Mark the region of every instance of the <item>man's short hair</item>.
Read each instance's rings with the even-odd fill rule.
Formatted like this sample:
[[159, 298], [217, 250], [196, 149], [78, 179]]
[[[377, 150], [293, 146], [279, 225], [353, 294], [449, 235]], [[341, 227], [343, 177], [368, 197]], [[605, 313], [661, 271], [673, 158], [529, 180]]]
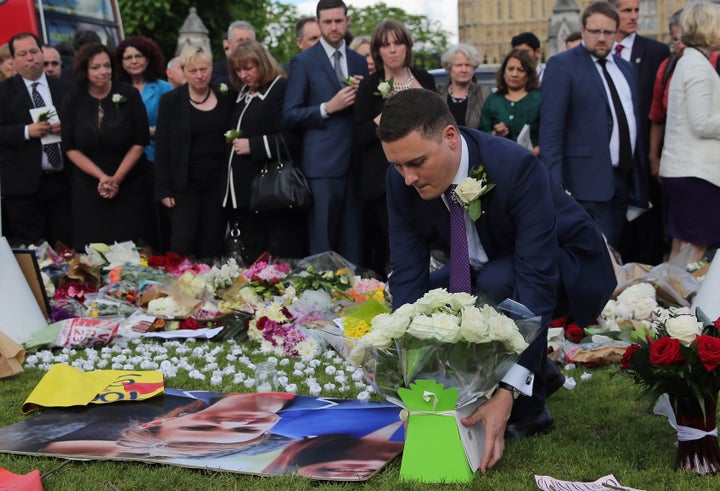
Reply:
[[227, 39], [232, 39], [232, 31], [235, 29], [247, 30], [252, 32], [252, 39], [255, 39], [255, 31], [253, 26], [249, 22], [241, 20], [236, 20], [231, 23], [228, 28], [227, 33]]
[[525, 44], [529, 46], [533, 51], [540, 49], [541, 42], [536, 35], [531, 32], [524, 32], [514, 36], [511, 40], [511, 45], [513, 49], [520, 45]]
[[317, 22], [317, 19], [313, 17], [305, 17], [296, 22], [296, 38], [300, 40], [304, 39], [304, 28], [307, 23], [312, 22]]
[[343, 8], [345, 16], [347, 13], [347, 7], [343, 0], [319, 0], [319, 1], [316, 7], [316, 15], [319, 20], [320, 15], [320, 11], [325, 10], [339, 8]]
[[38, 48], [42, 48], [43, 44], [39, 38], [35, 34], [28, 32], [24, 32], [14, 35], [8, 42], [8, 46], [10, 54], [13, 58], [15, 57], [14, 42], [27, 38], [32, 38], [36, 41]]
[[594, 14], [601, 14], [614, 20], [617, 28], [619, 26], [620, 22], [619, 14], [615, 6], [605, 1], [601, 1], [590, 4], [586, 7], [582, 14], [581, 19], [582, 26], [585, 27], [586, 23], [588, 17]]
[[668, 27], [669, 31], [672, 31], [673, 27], [679, 27], [680, 25], [680, 20], [684, 9], [680, 9], [673, 13], [669, 20]]
[[95, 31], [89, 30], [85, 30], [81, 29], [76, 31], [73, 36], [72, 43], [73, 50], [77, 52], [83, 45], [93, 43], [98, 43], [102, 44], [102, 41], [100, 37]]
[[385, 104], [380, 124], [376, 131], [380, 140], [384, 142], [392, 142], [403, 138], [412, 132], [418, 130], [424, 139], [438, 141], [442, 140], [442, 131], [447, 125], [458, 126], [444, 99], [437, 93], [424, 89], [409, 89], [398, 93], [389, 98]]
[[577, 31], [574, 31], [567, 35], [564, 42], [567, 44], [568, 43], [582, 40], [582, 36], [581, 32]]

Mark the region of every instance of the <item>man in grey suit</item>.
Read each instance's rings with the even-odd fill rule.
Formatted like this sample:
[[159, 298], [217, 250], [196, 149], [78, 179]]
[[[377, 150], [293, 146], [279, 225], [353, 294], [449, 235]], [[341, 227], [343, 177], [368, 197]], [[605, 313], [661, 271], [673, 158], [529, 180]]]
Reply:
[[[352, 110], [360, 80], [369, 74], [365, 57], [349, 49], [345, 41], [345, 34], [350, 23], [346, 5], [342, 0], [319, 0], [316, 11], [321, 33], [320, 42], [293, 57], [291, 61], [284, 105], [284, 123], [290, 128], [303, 131], [302, 156], [302, 167], [313, 193], [314, 203], [308, 218], [309, 249], [311, 254], [334, 250], [356, 264], [360, 262], [360, 244], [357, 193], [352, 162]], [[355, 77], [350, 86], [344, 82], [348, 77]]]
[[[45, 238], [52, 246], [58, 239], [67, 245], [72, 244], [71, 230], [70, 183], [68, 176], [72, 163], [63, 156], [59, 143], [43, 144], [42, 137], [60, 134], [61, 124], [56, 116], [44, 121], [32, 116], [31, 111], [37, 108], [54, 106], [55, 112], [59, 113], [63, 97], [71, 88], [71, 84], [58, 78], [46, 76], [44, 72], [44, 60], [40, 42], [34, 34], [22, 33], [10, 38], [9, 45], [18, 75], [0, 82], [0, 180], [2, 193], [3, 233], [12, 245], [35, 243]], [[44, 112], [38, 108], [35, 112]]]

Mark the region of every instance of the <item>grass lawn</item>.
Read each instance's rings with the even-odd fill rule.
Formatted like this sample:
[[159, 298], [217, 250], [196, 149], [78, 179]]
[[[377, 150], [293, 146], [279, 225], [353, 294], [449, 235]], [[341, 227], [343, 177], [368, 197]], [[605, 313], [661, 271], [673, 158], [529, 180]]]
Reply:
[[[675, 432], [665, 419], [652, 415], [646, 401], [640, 398], [639, 388], [626, 378], [618, 375], [616, 366], [588, 370], [580, 369], [565, 371], [578, 382], [574, 390], [562, 389], [548, 402], [556, 420], [556, 429], [552, 434], [507, 444], [505, 458], [486, 475], [479, 475], [468, 485], [447, 485], [442, 489], [535, 490], [534, 475], [547, 475], [569, 481], [593, 481], [607, 474], [614, 474], [623, 485], [646, 490], [720, 490], [720, 477], [696, 476], [673, 470]], [[363, 483], [318, 482], [291, 476], [272, 478], [131, 462], [101, 461], [67, 461], [62, 459], [0, 454], [0, 466], [16, 473], [25, 473], [39, 468], [45, 490], [144, 490], [282, 490], [363, 489], [378, 490], [435, 489], [441, 486], [399, 482], [400, 460], [396, 459], [375, 476]], [[27, 368], [24, 374], [0, 381], [0, 425], [5, 426], [21, 420], [20, 406], [45, 372], [37, 368]], [[252, 390], [227, 382], [212, 387], [208, 381], [189, 378], [183, 371], [175, 377], [165, 379], [166, 387], [230, 392]], [[329, 396], [353, 398], [357, 391], [340, 394], [322, 393]], [[593, 376], [586, 381], [579, 378], [584, 371]], [[298, 382], [298, 393], [306, 393], [302, 385]]]

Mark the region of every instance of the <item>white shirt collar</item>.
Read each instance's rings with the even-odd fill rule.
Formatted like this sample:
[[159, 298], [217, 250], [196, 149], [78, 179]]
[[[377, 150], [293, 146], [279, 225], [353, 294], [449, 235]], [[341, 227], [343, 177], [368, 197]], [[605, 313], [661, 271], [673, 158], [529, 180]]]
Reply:
[[22, 77], [23, 80], [28, 90], [32, 90], [32, 84], [36, 82], [39, 82], [39, 86], [41, 86], [48, 87], [48, 83], [47, 78], [45, 73], [43, 72], [40, 77], [36, 80], [30, 80], [24, 77]]
[[461, 142], [461, 157], [457, 172], [451, 184], [458, 184], [464, 179], [468, 177], [469, 173], [469, 150], [465, 138], [460, 134]]
[[338, 48], [332, 46], [321, 36], [320, 42], [327, 55], [329, 59], [333, 60], [333, 55], [336, 50], [340, 50], [344, 57], [345, 55], [345, 41], [343, 40]]

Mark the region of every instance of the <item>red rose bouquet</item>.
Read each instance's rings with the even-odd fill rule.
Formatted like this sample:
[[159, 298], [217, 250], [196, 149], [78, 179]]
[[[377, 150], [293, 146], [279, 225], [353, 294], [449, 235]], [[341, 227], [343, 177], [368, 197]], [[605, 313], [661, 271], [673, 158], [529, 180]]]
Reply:
[[686, 308], [671, 308], [669, 309], [656, 309], [644, 342], [631, 345], [626, 351], [621, 362], [621, 369], [645, 388], [645, 392], [655, 399], [667, 393], [677, 422], [678, 436], [678, 454], [675, 466], [680, 469], [705, 474], [720, 474], [720, 448], [718, 448], [716, 418], [718, 393], [720, 386], [720, 330], [698, 310], [697, 317]]

